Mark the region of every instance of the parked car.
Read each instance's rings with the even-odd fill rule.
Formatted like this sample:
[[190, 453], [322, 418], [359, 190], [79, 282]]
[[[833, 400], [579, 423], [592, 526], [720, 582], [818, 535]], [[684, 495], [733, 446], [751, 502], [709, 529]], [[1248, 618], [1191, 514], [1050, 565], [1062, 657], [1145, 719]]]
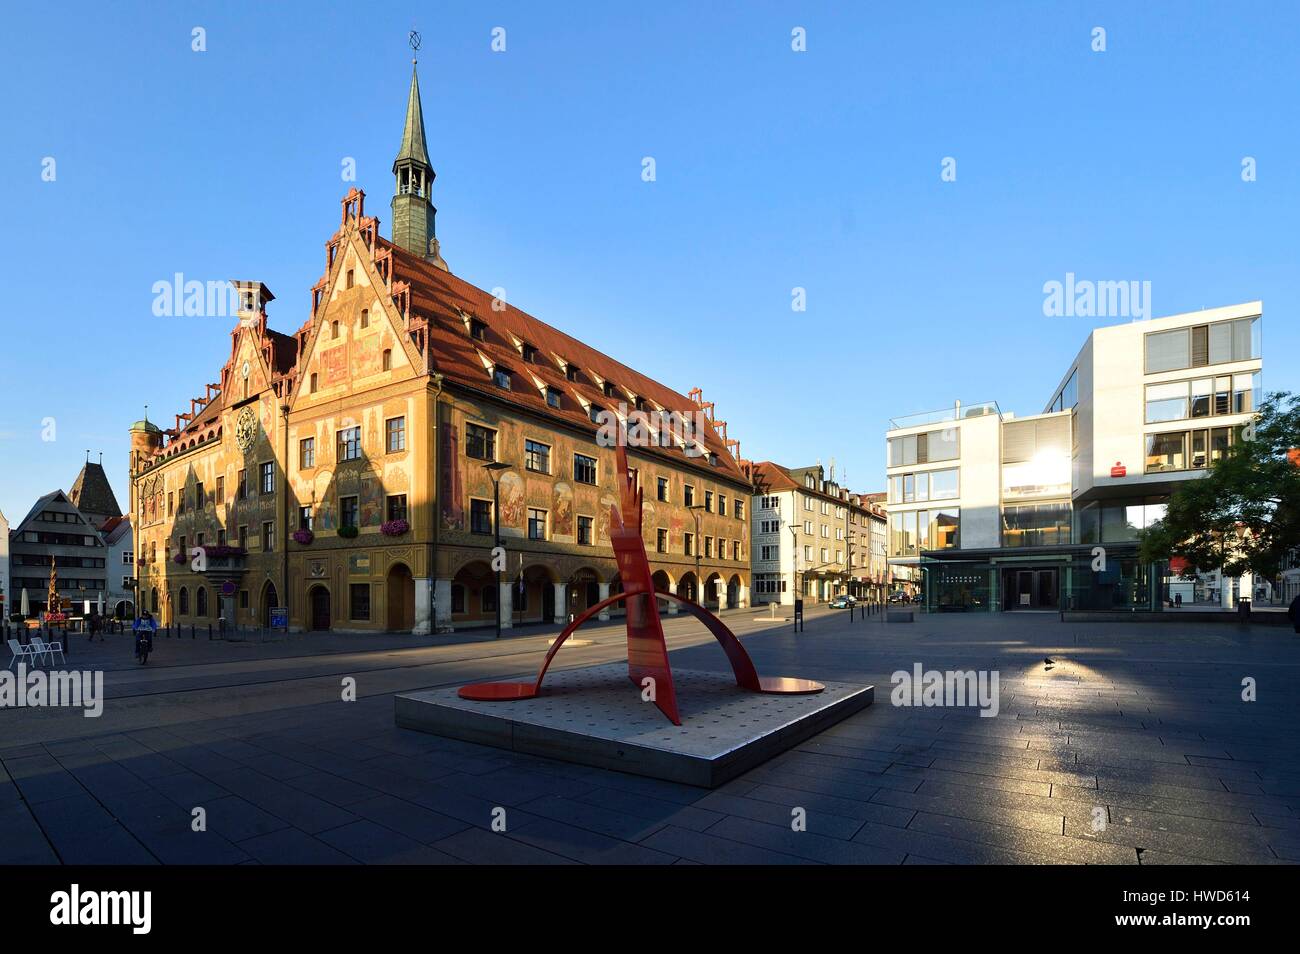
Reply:
[[901, 591], [889, 594], [888, 601], [890, 603], [911, 603], [911, 598], [907, 593]]
[[828, 607], [837, 609], [842, 608], [853, 608], [857, 601], [855, 597], [845, 594], [834, 597], [830, 602]]

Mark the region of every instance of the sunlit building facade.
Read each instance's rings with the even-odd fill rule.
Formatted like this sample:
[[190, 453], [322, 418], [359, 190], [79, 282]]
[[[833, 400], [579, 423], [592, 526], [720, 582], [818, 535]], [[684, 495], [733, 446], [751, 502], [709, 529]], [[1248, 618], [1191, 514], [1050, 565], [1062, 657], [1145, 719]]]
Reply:
[[1144, 565], [1137, 558], [1137, 533], [1163, 516], [1170, 493], [1183, 481], [1197, 478], [1235, 442], [1261, 400], [1262, 303], [1256, 302], [1098, 329], [1092, 332], [1039, 415], [1015, 417], [991, 401], [894, 419], [887, 434], [889, 560], [897, 575], [913, 582], [931, 611], [990, 611], [1090, 609], [1159, 610], [1168, 590], [1167, 567]]

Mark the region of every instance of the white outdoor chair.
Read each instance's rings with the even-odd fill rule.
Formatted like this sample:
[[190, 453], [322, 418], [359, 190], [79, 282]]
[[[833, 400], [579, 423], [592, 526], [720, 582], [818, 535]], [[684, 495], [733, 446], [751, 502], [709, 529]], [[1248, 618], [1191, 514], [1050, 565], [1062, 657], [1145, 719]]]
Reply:
[[66, 660], [61, 643], [57, 641], [52, 641], [47, 643], [38, 638], [33, 638], [32, 643], [37, 649], [38, 653], [44, 654], [47, 660], [47, 665], [52, 665], [52, 657], [56, 652], [61, 658], [62, 662], [66, 665]]
[[26, 645], [21, 644], [18, 639], [7, 639], [7, 643], [12, 655], [11, 660], [7, 668], [12, 668], [15, 662], [20, 659], [30, 658], [39, 661], [41, 654], [34, 644]]

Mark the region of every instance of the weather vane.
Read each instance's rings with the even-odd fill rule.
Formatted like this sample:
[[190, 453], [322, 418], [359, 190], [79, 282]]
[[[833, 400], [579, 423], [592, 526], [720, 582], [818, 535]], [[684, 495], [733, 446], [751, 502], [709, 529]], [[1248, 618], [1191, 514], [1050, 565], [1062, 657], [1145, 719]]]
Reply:
[[[408, 42], [412, 49], [414, 54], [418, 54], [422, 40], [420, 33], [413, 30], [409, 32]], [[418, 56], [413, 56], [413, 63], [418, 60]]]

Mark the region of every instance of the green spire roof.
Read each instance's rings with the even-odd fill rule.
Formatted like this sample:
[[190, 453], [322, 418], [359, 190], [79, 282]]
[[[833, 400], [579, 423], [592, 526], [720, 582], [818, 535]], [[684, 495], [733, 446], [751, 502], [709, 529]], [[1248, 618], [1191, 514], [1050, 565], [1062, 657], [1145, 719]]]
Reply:
[[419, 163], [426, 167], [431, 167], [425, 137], [421, 100], [416, 69], [413, 64], [413, 69], [402, 141], [398, 154], [394, 162], [394, 173], [401, 161], [410, 160]]

